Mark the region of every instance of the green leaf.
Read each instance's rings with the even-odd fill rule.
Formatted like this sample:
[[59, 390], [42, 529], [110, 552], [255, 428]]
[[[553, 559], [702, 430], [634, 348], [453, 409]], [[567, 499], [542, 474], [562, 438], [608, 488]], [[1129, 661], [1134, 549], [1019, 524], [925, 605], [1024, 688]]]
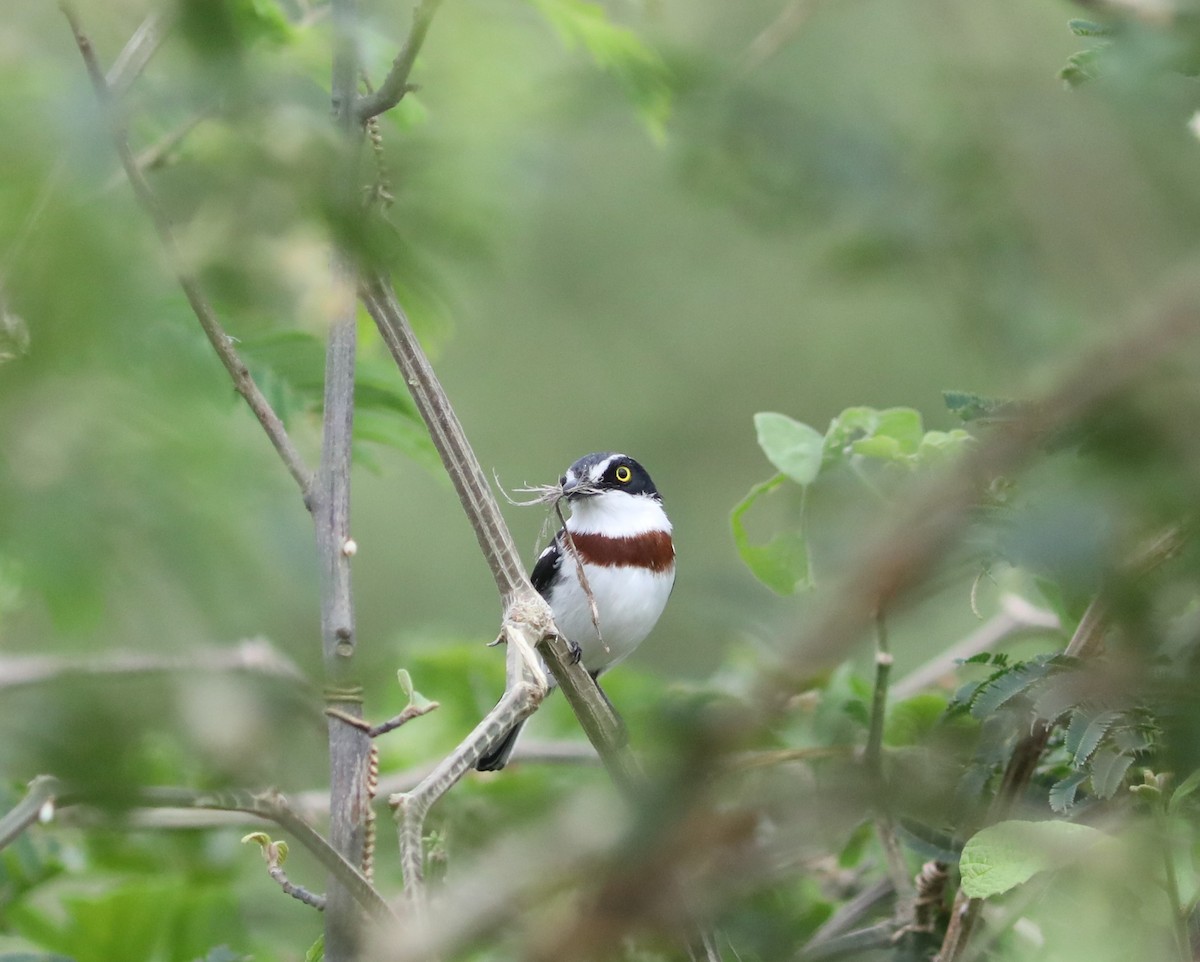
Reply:
[[1112, 36], [1114, 32], [1111, 28], [1091, 21], [1080, 19], [1073, 19], [1068, 22], [1068, 27], [1075, 36], [1088, 37], [1103, 37]]
[[881, 460], [896, 461], [901, 460], [905, 454], [901, 443], [894, 438], [883, 436], [875, 436], [856, 440], [850, 446], [852, 453]]
[[879, 412], [872, 408], [859, 406], [845, 409], [837, 417], [832, 420], [825, 434], [823, 453], [826, 461], [837, 462], [853, 451], [851, 446], [857, 441], [874, 435], [879, 421]]
[[879, 411], [874, 435], [894, 439], [905, 454], [914, 454], [923, 437], [923, 427], [921, 415], [917, 410], [905, 407], [897, 407]]
[[597, 66], [615, 77], [637, 109], [640, 117], [655, 140], [661, 143], [665, 138], [665, 124], [670, 112], [673, 92], [670, 72], [661, 57], [629, 29], [611, 22], [603, 6], [586, 0], [529, 0], [553, 26], [567, 47], [583, 46]]
[[1078, 52], [1069, 57], [1066, 64], [1059, 72], [1059, 77], [1072, 89], [1094, 80], [1100, 76], [1099, 62], [1103, 46]]
[[939, 464], [958, 456], [968, 447], [975, 443], [975, 439], [964, 429], [955, 429], [948, 432], [936, 431], [926, 432], [917, 448], [916, 457], [921, 464]]
[[295, 29], [276, 0], [230, 0], [229, 8], [240, 36], [252, 42], [260, 39], [269, 44], [280, 45], [287, 43], [292, 37]]
[[798, 587], [811, 587], [811, 575], [806, 541], [802, 531], [784, 531], [765, 544], [752, 544], [741, 518], [760, 496], [773, 490], [788, 479], [782, 474], [770, 480], [754, 487], [749, 493], [731, 512], [730, 521], [734, 539], [739, 555], [755, 576], [771, 589], [782, 595], [794, 593]]
[[308, 950], [305, 955], [305, 962], [323, 962], [324, 958], [324, 937], [322, 932], [313, 944]]
[[[294, 412], [318, 414], [323, 410], [325, 346], [315, 335], [304, 331], [284, 330], [249, 337], [240, 342], [239, 347], [253, 374], [281, 418], [287, 423]], [[396, 449], [428, 468], [438, 468], [439, 460], [426, 428], [397, 371], [387, 363], [360, 356], [356, 366], [354, 441], [378, 444]], [[356, 460], [362, 461], [366, 453], [360, 449], [355, 449]]]
[[838, 856], [838, 866], [844, 869], [856, 867], [862, 860], [869, 844], [875, 837], [875, 827], [871, 821], [863, 821], [851, 833]]
[[803, 485], [811, 484], [816, 478], [821, 468], [825, 438], [811, 427], [782, 414], [770, 412], [759, 412], [754, 417], [758, 442], [768, 459], [777, 469], [797, 483]]
[[1030, 822], [1013, 820], [1002, 822], [984, 829], [965, 842], [960, 860], [962, 891], [971, 898], [987, 898], [1003, 893], [1026, 881], [1037, 873], [1057, 868], [1078, 860], [1108, 838], [1102, 832], [1088, 826], [1059, 821]]
[[1032, 659], [997, 673], [980, 687], [971, 704], [971, 714], [977, 718], [985, 718], [1047, 674], [1055, 664], [1047, 659]]
[[1095, 751], [1103, 737], [1121, 715], [1118, 711], [1105, 711], [1095, 715], [1079, 710], [1072, 716], [1064, 741], [1064, 747], [1073, 757], [1073, 764], [1077, 767], [1082, 766]]
[[407, 699], [406, 706], [427, 707], [432, 701], [415, 689], [409, 672], [402, 668], [397, 671], [397, 679]]
[[1048, 799], [1051, 809], [1056, 812], [1063, 813], [1067, 811], [1074, 805], [1079, 786], [1089, 777], [1089, 772], [1074, 772], [1054, 784], [1050, 789]]
[[894, 705], [888, 713], [884, 735], [885, 743], [894, 747], [919, 744], [931, 733], [941, 720], [947, 707], [947, 698], [943, 695], [932, 693], [924, 693], [909, 698]]
[[1010, 399], [988, 397], [968, 392], [952, 390], [942, 391], [943, 400], [948, 410], [965, 422], [980, 420], [990, 420], [1010, 416], [1017, 412], [1017, 404]]
[[1106, 799], [1113, 797], [1120, 787], [1129, 768], [1134, 760], [1133, 756], [1107, 748], [1101, 748], [1094, 756], [1091, 767], [1092, 792], [1097, 798]]

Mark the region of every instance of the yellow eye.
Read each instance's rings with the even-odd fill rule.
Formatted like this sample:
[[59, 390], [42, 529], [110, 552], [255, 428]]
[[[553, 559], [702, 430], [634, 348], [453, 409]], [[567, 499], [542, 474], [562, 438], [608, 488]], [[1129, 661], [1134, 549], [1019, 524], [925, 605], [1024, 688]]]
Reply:
[[622, 465], [616, 468], [615, 473], [616, 480], [621, 483], [626, 483], [630, 481], [632, 476], [630, 468], [628, 466]]

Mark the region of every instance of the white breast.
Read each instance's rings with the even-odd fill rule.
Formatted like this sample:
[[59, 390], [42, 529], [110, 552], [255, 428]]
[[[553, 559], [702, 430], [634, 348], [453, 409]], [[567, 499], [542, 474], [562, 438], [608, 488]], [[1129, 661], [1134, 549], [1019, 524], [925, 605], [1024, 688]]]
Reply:
[[607, 670], [629, 655], [648, 635], [664, 610], [674, 582], [675, 570], [657, 572], [635, 567], [609, 567], [584, 564], [584, 570], [596, 601], [599, 618], [599, 636], [593, 622], [587, 598], [574, 574], [576, 562], [569, 553], [562, 559], [561, 580], [554, 588], [552, 608], [559, 631], [582, 648], [584, 666], [591, 672]]

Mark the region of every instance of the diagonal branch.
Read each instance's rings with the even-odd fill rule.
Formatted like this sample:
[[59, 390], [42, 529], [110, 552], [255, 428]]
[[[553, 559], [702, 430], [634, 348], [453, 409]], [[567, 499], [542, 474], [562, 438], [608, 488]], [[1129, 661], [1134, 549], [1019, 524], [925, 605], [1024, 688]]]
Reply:
[[391, 109], [413, 88], [408, 82], [418, 54], [424, 42], [434, 16], [442, 0], [422, 0], [414, 11], [411, 29], [388, 74], [378, 89], [355, 100], [354, 113], [360, 124]]
[[[532, 630], [533, 640], [576, 715], [584, 731], [601, 756], [616, 784], [628, 793], [634, 793], [642, 778], [631, 753], [622, 741], [621, 726], [613, 710], [585, 669], [571, 658], [566, 642], [557, 634], [548, 604], [533, 590], [492, 491], [449, 400], [426, 357], [389, 283], [374, 275], [360, 283], [360, 295], [402, 373], [469, 518], [501, 594], [505, 609], [505, 632]], [[523, 680], [510, 672], [509, 688]]]
[[114, 148], [139, 203], [152, 220], [177, 280], [213, 349], [231, 377], [235, 389], [244, 399], [268, 436], [288, 471], [296, 482], [308, 507], [311, 493], [312, 474], [288, 435], [284, 425], [252, 378], [248, 368], [233, 345], [234, 341], [224, 330], [213, 307], [202, 292], [198, 279], [185, 265], [175, 237], [171, 219], [159, 203], [143, 174], [129, 145], [127, 130], [118, 115], [111, 90], [90, 39], [83, 31], [78, 17], [72, 6], [64, 0], [60, 5], [70, 25], [98, 100], [106, 115]]
[[168, 14], [161, 11], [154, 11], [143, 20], [112, 64], [105, 78], [110, 95], [115, 98], [120, 98], [141, 74], [160, 47], [173, 26], [177, 16], [173, 13]]

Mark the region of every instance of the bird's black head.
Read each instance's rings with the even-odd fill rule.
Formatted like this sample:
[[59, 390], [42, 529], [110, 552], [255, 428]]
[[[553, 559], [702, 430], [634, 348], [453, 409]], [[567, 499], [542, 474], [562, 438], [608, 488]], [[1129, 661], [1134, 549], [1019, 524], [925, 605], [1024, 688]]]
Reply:
[[585, 456], [574, 462], [560, 480], [564, 495], [570, 500], [593, 496], [609, 491], [618, 491], [633, 495], [644, 495], [661, 500], [658, 490], [646, 470], [634, 459], [622, 454], [611, 452], [597, 452]]

